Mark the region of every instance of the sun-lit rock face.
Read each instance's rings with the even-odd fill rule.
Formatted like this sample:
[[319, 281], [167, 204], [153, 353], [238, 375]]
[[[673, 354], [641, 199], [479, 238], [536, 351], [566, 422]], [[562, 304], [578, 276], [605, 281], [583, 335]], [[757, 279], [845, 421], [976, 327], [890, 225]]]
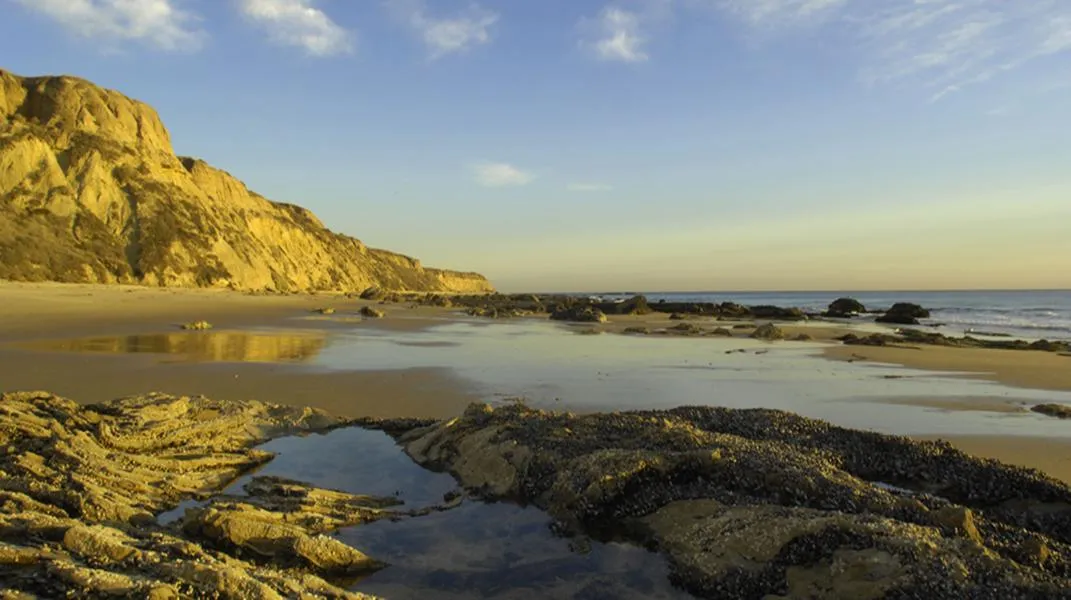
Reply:
[[246, 188], [241, 181], [201, 160], [175, 156], [165, 127], [153, 107], [72, 76], [23, 78], [0, 70], [0, 278], [81, 282], [128, 282], [167, 286], [215, 286], [278, 291], [385, 289], [477, 293], [493, 290], [482, 275], [425, 268], [417, 260], [387, 251], [369, 248], [356, 239], [330, 232], [307, 208], [270, 201]]

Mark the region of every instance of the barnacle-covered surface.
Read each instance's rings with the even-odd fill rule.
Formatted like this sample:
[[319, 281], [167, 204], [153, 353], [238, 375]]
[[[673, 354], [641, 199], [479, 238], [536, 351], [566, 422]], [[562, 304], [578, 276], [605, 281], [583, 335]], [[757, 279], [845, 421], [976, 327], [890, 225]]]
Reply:
[[581, 415], [533, 410], [519, 404], [497, 408], [474, 404], [459, 418], [440, 423], [381, 423], [419, 464], [452, 472], [471, 491], [489, 498], [535, 503], [556, 518], [563, 533], [628, 539], [660, 550], [670, 558], [676, 583], [705, 598], [1071, 598], [1071, 488], [1034, 471], [969, 456], [945, 444], [846, 429], [781, 411], [688, 407], [673, 410]]

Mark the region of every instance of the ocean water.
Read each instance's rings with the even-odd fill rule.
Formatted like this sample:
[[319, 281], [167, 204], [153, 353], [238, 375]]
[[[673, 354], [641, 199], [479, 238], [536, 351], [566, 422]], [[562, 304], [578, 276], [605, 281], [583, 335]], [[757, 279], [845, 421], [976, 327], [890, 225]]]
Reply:
[[[835, 291], [815, 292], [686, 292], [682, 293], [650, 292], [644, 293], [651, 302], [660, 300], [684, 302], [734, 302], [746, 305], [771, 305], [797, 307], [810, 312], [823, 311], [833, 299], [841, 297], [855, 297], [870, 310], [884, 309], [898, 302], [913, 302], [931, 310], [932, 317], [923, 324], [939, 325], [938, 330], [950, 335], [960, 335], [967, 332], [985, 332], [1002, 334], [1024, 339], [1071, 340], [1071, 290], [1018, 291], [939, 291], [867, 292]], [[597, 294], [606, 299], [631, 297], [631, 294]], [[872, 320], [873, 316], [863, 317]]]

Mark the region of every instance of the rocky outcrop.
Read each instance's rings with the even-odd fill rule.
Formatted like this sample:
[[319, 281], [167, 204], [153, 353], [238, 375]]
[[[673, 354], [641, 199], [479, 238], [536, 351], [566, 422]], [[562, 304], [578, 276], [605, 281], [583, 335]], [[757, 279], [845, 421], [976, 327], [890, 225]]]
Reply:
[[269, 477], [257, 477], [244, 487], [248, 497], [217, 497], [207, 506], [187, 510], [181, 524], [183, 532], [195, 540], [203, 540], [215, 546], [238, 552], [250, 553], [273, 563], [335, 576], [355, 575], [381, 569], [384, 565], [356, 549], [326, 535], [339, 529], [398, 515], [384, 508], [401, 504], [397, 499], [355, 495], [337, 491], [318, 489], [299, 482]]
[[209, 497], [240, 474], [269, 460], [273, 456], [252, 446], [276, 436], [331, 429], [344, 423], [319, 411], [253, 402], [217, 402], [206, 399], [150, 395], [86, 407], [45, 393], [19, 393], [0, 396], [0, 587], [3, 597], [74, 597], [278, 599], [289, 597], [326, 598], [365, 598], [326, 581], [323, 576], [361, 572], [377, 567], [378, 562], [324, 534], [339, 527], [387, 516], [392, 501], [317, 489], [284, 480], [257, 478], [247, 486], [247, 498], [217, 498], [205, 508], [190, 510], [179, 526], [160, 525], [154, 516], [184, 499]]
[[73, 77], [20, 77], [0, 70], [0, 279], [114, 283], [119, 282], [166, 286], [217, 286], [256, 290], [293, 291], [326, 290], [357, 291], [373, 286], [401, 290], [483, 293], [493, 289], [479, 274], [425, 268], [414, 258], [366, 247], [361, 241], [329, 231], [310, 211], [295, 205], [270, 201], [251, 191], [238, 179], [197, 159], [175, 156], [167, 131], [156, 112], [147, 105]]
[[781, 340], [785, 339], [785, 334], [781, 329], [771, 323], [766, 323], [756, 328], [750, 335], [751, 338], [769, 341]]
[[563, 307], [558, 309], [550, 314], [550, 319], [564, 321], [590, 323], [603, 323], [607, 321], [606, 315], [597, 307], [579, 306]]
[[887, 311], [882, 315], [876, 318], [876, 322], [894, 324], [915, 325], [919, 324], [919, 318], [930, 318], [930, 311], [916, 304], [908, 303], [896, 303]]
[[495, 499], [514, 499], [547, 509], [563, 533], [633, 540], [654, 547], [670, 557], [673, 581], [702, 598], [863, 598], [992, 599], [1071, 598], [1071, 488], [1036, 472], [971, 457], [944, 444], [845, 429], [779, 411], [689, 407], [670, 410], [587, 415], [535, 411], [520, 405], [497, 408], [475, 404], [460, 418], [429, 426], [383, 423], [418, 463], [453, 473], [471, 492]]
[[934, 332], [928, 332], [906, 328], [897, 330], [895, 335], [877, 333], [862, 337], [855, 334], [847, 334], [836, 339], [847, 345], [882, 346], [901, 344], [919, 344], [963, 348], [977, 348], [1011, 350], [1023, 350], [1060, 353], [1071, 352], [1071, 342], [1039, 340], [1030, 342], [1023, 340], [987, 340], [966, 336], [957, 338]]
[[856, 299], [844, 297], [836, 299], [829, 305], [827, 310], [822, 316], [834, 318], [850, 318], [866, 312], [866, 307]]
[[1050, 403], [1041, 404], [1031, 407], [1031, 411], [1042, 414], [1062, 419], [1071, 419], [1071, 405]]

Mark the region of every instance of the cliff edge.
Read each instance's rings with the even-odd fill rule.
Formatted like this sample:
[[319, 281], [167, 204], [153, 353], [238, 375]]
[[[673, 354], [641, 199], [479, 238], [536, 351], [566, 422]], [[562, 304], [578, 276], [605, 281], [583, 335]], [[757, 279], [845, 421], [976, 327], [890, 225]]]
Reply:
[[0, 279], [100, 283], [140, 283], [145, 285], [187, 287], [226, 287], [249, 290], [300, 291], [325, 290], [354, 291], [374, 286], [394, 290], [476, 293], [494, 291], [490, 283], [480, 274], [424, 268], [417, 259], [368, 247], [356, 239], [330, 231], [307, 208], [266, 200], [229, 174], [197, 159], [175, 156], [167, 130], [153, 107], [80, 79], [66, 76], [20, 77], [0, 69]]

